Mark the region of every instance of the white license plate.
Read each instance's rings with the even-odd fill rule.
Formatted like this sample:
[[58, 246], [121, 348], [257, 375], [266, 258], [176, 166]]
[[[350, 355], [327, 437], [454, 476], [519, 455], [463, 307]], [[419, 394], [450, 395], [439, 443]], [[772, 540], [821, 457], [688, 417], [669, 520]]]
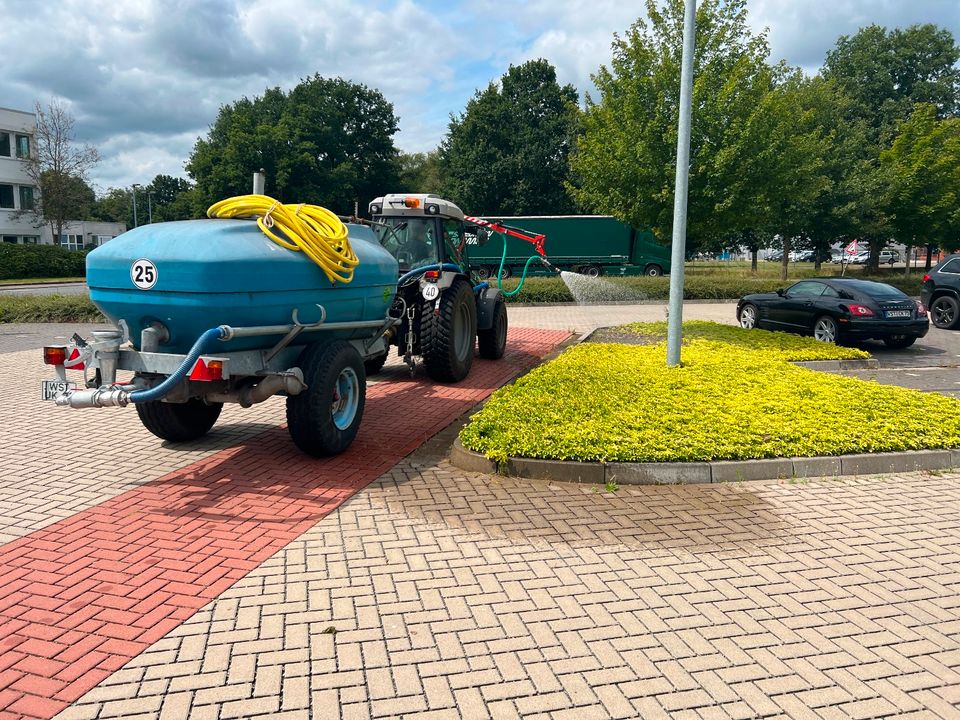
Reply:
[[886, 317], [891, 318], [907, 318], [911, 317], [911, 311], [907, 310], [896, 310], [892, 311], [887, 311]]
[[41, 401], [51, 401], [58, 395], [76, 388], [76, 383], [67, 381], [55, 380], [49, 380], [45, 379], [41, 381]]

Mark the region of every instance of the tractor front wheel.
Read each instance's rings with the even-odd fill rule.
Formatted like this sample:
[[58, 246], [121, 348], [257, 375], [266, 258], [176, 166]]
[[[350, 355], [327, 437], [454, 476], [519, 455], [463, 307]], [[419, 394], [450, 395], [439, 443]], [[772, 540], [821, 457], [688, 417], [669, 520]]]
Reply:
[[428, 375], [439, 382], [458, 382], [467, 376], [472, 365], [477, 331], [477, 313], [473, 290], [465, 280], [459, 278], [441, 294], [438, 308], [433, 301], [426, 301], [422, 306], [420, 326], [421, 352]]
[[505, 352], [508, 326], [507, 313], [505, 303], [499, 299], [494, 306], [492, 328], [478, 331], [478, 346], [480, 357], [487, 359], [501, 359]]

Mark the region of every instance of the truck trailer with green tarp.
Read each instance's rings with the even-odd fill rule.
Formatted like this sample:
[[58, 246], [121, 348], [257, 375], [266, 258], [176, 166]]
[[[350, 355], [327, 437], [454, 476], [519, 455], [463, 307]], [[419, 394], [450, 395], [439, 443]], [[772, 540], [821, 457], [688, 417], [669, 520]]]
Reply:
[[[669, 273], [671, 260], [670, 248], [659, 244], [649, 230], [637, 230], [611, 216], [579, 215], [575, 216], [500, 216], [482, 218], [531, 233], [546, 235], [545, 250], [550, 262], [560, 269], [592, 276], [608, 275], [613, 276], [644, 275], [657, 276]], [[473, 237], [468, 237], [467, 254], [471, 266], [476, 267], [482, 278], [497, 277], [506, 241], [506, 252], [502, 277], [520, 274], [531, 253], [529, 242], [494, 232], [486, 243], [479, 245]], [[538, 263], [530, 265], [530, 274], [545, 274], [551, 272]]]

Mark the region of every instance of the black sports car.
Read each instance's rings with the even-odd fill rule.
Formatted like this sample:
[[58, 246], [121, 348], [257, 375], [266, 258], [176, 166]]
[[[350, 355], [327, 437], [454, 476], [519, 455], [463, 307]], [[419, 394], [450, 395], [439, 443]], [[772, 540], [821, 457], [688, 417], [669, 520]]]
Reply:
[[880, 339], [891, 348], [906, 348], [928, 333], [929, 321], [925, 306], [888, 284], [849, 278], [816, 278], [798, 282], [786, 289], [780, 289], [775, 293], [750, 294], [740, 299], [737, 306], [737, 318], [742, 328], [760, 328], [813, 335], [819, 341], [834, 343], [843, 340]]

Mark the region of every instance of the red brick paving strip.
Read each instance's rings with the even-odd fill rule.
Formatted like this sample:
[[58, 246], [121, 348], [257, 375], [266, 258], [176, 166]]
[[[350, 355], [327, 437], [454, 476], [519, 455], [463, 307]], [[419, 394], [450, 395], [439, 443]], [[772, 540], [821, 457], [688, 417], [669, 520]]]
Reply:
[[511, 331], [507, 355], [498, 362], [477, 361], [469, 378], [454, 386], [435, 385], [425, 380], [396, 381], [369, 387], [365, 415], [358, 438], [345, 454], [325, 460], [311, 459], [295, 451], [284, 429], [269, 430], [241, 446], [224, 451], [0, 547], [0, 718], [49, 718], [80, 697], [318, 521], [497, 388], [554, 350], [569, 334], [565, 332], [521, 329]]

